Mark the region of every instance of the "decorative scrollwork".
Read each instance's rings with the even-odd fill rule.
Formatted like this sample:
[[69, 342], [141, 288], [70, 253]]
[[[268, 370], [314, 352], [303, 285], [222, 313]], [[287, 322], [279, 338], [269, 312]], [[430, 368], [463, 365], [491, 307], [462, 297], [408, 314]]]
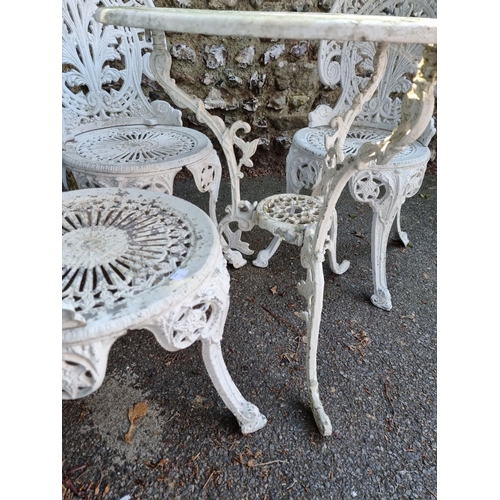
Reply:
[[199, 339], [208, 339], [212, 342], [219, 343], [222, 337], [224, 324], [229, 304], [229, 276], [226, 266], [226, 261], [220, 256], [219, 263], [212, 275], [205, 285], [192, 296], [186, 299], [175, 308], [145, 322], [141, 327], [148, 329], [154, 333], [159, 343], [166, 349], [170, 351], [175, 351], [186, 348]]
[[[239, 183], [243, 175], [241, 171], [242, 166], [252, 167], [253, 163], [251, 159], [258, 145], [258, 138], [248, 143], [236, 134], [240, 132], [247, 133], [252, 129], [248, 123], [241, 121], [237, 121], [228, 128], [220, 117], [212, 115], [208, 112], [202, 100], [194, 96], [190, 96], [177, 86], [174, 79], [169, 75], [172, 62], [164, 32], [153, 31], [153, 45], [154, 49], [150, 59], [153, 72], [156, 80], [168, 94], [177, 107], [191, 109], [196, 115], [196, 119], [210, 128], [221, 145], [229, 171], [231, 184], [231, 206], [226, 209], [227, 215], [219, 224], [219, 232], [224, 236], [223, 240], [224, 244], [223, 253], [235, 267], [240, 267], [246, 263], [241, 253], [249, 255], [253, 253], [248, 244], [240, 240], [241, 230], [235, 231], [230, 228], [231, 224], [238, 221], [238, 206], [241, 200]], [[236, 159], [235, 146], [241, 151], [240, 160]]]
[[351, 194], [355, 200], [372, 204], [376, 202], [382, 203], [385, 198], [389, 195], [388, 189], [388, 185], [385, 178], [380, 175], [375, 171], [366, 171], [355, 174], [351, 180]]
[[[374, 44], [370, 42], [345, 42], [341, 44], [325, 40], [320, 43], [318, 55], [320, 80], [325, 85], [331, 88], [341, 87], [341, 94], [333, 108], [328, 111], [324, 108], [318, 113], [311, 113], [310, 126], [328, 125], [332, 118], [344, 114], [349, 108], [355, 96], [361, 91], [369, 81], [373, 67], [372, 61], [375, 53]], [[417, 64], [421, 57], [423, 47], [418, 44], [394, 44], [390, 49], [386, 74], [380, 84], [377, 93], [366, 102], [358, 117], [359, 122], [383, 123], [393, 127], [399, 123], [401, 112], [401, 97], [411, 88], [411, 76], [416, 73]], [[418, 0], [390, 3], [385, 0], [369, 0], [361, 2], [357, 0], [341, 0], [336, 2], [332, 8], [331, 13], [354, 13], [358, 15], [365, 15], [415, 17], [436, 17], [436, 0]]]
[[63, 352], [62, 361], [62, 399], [75, 399], [82, 397], [95, 391], [99, 377], [93, 365], [85, 357], [74, 355], [65, 355]]
[[62, 214], [63, 276], [62, 284], [63, 296], [78, 312], [88, 312], [95, 308], [110, 307], [127, 297], [135, 296], [148, 288], [168, 281], [171, 276], [191, 254], [196, 234], [173, 208], [166, 208], [155, 200], [143, 200], [131, 197], [97, 197], [93, 205], [86, 201], [74, 200], [64, 205]]
[[[62, 62], [63, 66], [62, 81], [62, 96], [64, 124], [68, 131], [73, 130], [81, 125], [97, 123], [108, 119], [116, 119], [122, 116], [149, 117], [163, 116], [164, 124], [181, 125], [180, 111], [170, 108], [168, 114], [158, 115], [147, 99], [140, 87], [142, 73], [149, 73], [148, 62], [152, 44], [143, 36], [144, 30], [132, 28], [105, 26], [95, 21], [94, 14], [98, 4], [109, 6], [124, 5], [120, 0], [87, 0], [83, 2], [76, 0], [63, 0], [62, 21]], [[140, 0], [129, 0], [126, 5], [144, 6], [144, 2]], [[119, 68], [115, 61], [122, 61]]]
[[117, 338], [126, 333], [126, 331], [117, 331], [103, 339], [66, 345], [63, 341], [62, 362], [62, 399], [75, 399], [84, 397], [94, 392], [101, 386], [104, 379], [109, 351], [112, 344]]

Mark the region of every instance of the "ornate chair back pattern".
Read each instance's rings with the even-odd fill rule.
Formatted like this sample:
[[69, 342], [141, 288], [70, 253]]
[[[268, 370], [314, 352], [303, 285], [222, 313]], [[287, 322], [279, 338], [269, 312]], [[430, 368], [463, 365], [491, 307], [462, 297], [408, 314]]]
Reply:
[[[334, 107], [322, 104], [309, 114], [309, 127], [328, 126], [334, 116], [342, 116], [350, 107], [354, 99], [368, 82], [373, 71], [373, 59], [375, 52], [375, 45], [371, 42], [340, 42], [322, 40], [320, 44], [318, 59], [318, 69], [320, 80], [324, 85], [333, 89], [340, 87], [340, 94]], [[401, 112], [401, 99], [411, 86], [411, 80], [416, 71], [424, 46], [417, 44], [393, 44], [389, 51], [387, 69], [373, 97], [366, 103], [355, 121], [355, 125], [391, 130], [399, 123]], [[391, 0], [337, 0], [331, 9], [331, 13], [338, 13], [364, 15], [385, 15], [411, 17], [436, 17], [436, 0], [405, 0], [398, 2]], [[425, 147], [434, 134], [434, 129], [431, 125], [430, 137], [423, 138]]]
[[144, 30], [132, 28], [109, 26], [96, 22], [93, 17], [98, 4], [109, 6], [153, 6], [150, 0], [131, 0], [124, 2], [117, 0], [63, 0], [62, 17], [63, 22], [62, 31], [62, 103], [64, 135], [68, 136], [88, 130], [112, 125], [143, 123], [149, 119], [154, 119], [158, 124], [182, 126], [181, 113], [162, 100], [150, 103], [141, 88], [143, 76], [154, 79], [149, 66], [149, 59], [152, 43], [147, 40]]

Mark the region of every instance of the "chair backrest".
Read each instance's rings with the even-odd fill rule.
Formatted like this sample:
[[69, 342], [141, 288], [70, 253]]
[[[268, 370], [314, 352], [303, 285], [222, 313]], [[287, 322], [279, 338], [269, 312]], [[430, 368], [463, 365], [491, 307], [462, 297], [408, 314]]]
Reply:
[[144, 30], [124, 27], [106, 26], [96, 21], [93, 16], [98, 5], [113, 6], [144, 6], [153, 7], [151, 0], [62, 0], [62, 92], [63, 140], [83, 131], [116, 124], [159, 123], [167, 125], [182, 125], [180, 111], [173, 108], [165, 101], [155, 101], [151, 104], [140, 86], [144, 76], [152, 80], [154, 79], [149, 66], [149, 60], [152, 43], [147, 40]]
[[[335, 89], [340, 88], [340, 94], [334, 107], [322, 104], [309, 114], [309, 127], [327, 126], [335, 116], [342, 116], [350, 107], [354, 99], [368, 82], [373, 71], [373, 57], [375, 53], [375, 45], [371, 42], [338, 42], [325, 40], [320, 42], [318, 57], [318, 69], [320, 81], [326, 86]], [[400, 122], [402, 97], [409, 89], [424, 47], [418, 44], [393, 44], [390, 48], [387, 68], [375, 94], [364, 106], [357, 118], [355, 124], [382, 129], [391, 130]], [[409, 17], [436, 17], [436, 0], [336, 0], [330, 12], [337, 13], [363, 15], [387, 15]], [[431, 125], [430, 138], [424, 138], [425, 142], [429, 141], [435, 131]]]

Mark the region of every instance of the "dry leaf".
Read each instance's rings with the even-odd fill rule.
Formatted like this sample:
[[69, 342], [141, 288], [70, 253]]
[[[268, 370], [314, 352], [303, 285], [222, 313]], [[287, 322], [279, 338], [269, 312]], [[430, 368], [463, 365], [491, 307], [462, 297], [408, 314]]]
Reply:
[[135, 427], [135, 422], [140, 418], [147, 414], [147, 402], [140, 402], [136, 404], [135, 403], [134, 407], [128, 410], [128, 417], [130, 424], [129, 429], [127, 433], [124, 438], [125, 442], [130, 443], [132, 442], [131, 436], [133, 431]]
[[106, 486], [104, 490], [101, 498], [104, 498], [108, 493], [110, 489], [110, 485], [106, 485]]
[[197, 395], [191, 403], [193, 408], [202, 408], [205, 406], [205, 402], [207, 399], [208, 398], [198, 395]]
[[270, 288], [270, 292], [271, 291], [273, 295], [276, 295], [277, 291], [277, 286], [274, 286]]
[[255, 463], [255, 460], [254, 459], [250, 459], [249, 461], [248, 459], [247, 466], [249, 467], [253, 467]]

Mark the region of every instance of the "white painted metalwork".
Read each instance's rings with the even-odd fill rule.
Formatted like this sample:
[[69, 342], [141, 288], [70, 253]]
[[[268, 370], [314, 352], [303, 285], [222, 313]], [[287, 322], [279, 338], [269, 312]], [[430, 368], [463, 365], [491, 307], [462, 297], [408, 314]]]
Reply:
[[[95, 21], [93, 16], [98, 4], [112, 6], [123, 5], [122, 0], [62, 0], [63, 29], [62, 34], [63, 71], [62, 76], [63, 149], [63, 183], [66, 182], [66, 170], [71, 171], [79, 188], [104, 187], [137, 187], [172, 194], [175, 175], [184, 167], [191, 171], [198, 189], [210, 195], [209, 210], [212, 220], [216, 223], [216, 207], [221, 175], [221, 163], [209, 139], [202, 133], [182, 126], [181, 113], [164, 101], [150, 102], [141, 89], [143, 75], [154, 78], [148, 65], [152, 47], [142, 29], [105, 26]], [[131, 0], [126, 5], [150, 5], [152, 0]]]
[[62, 384], [63, 400], [83, 397], [97, 390], [103, 382], [109, 351], [113, 343], [130, 329], [146, 329], [152, 332], [160, 344], [169, 352], [186, 348], [199, 339], [202, 343], [203, 360], [213, 383], [223, 400], [239, 421], [243, 434], [254, 432], [266, 425], [266, 419], [254, 405], [245, 400], [233, 382], [224, 362], [220, 346], [229, 303], [229, 277], [216, 228], [204, 212], [187, 201], [168, 195], [140, 189], [101, 188], [64, 192], [62, 202], [62, 291], [63, 313]]
[[[378, 53], [375, 57], [372, 75], [367, 77], [358, 95], [354, 97], [345, 113], [334, 117], [331, 124], [332, 134], [325, 134], [325, 156], [318, 164], [320, 175], [310, 204], [305, 197], [288, 194], [257, 202], [241, 201], [239, 195], [240, 166], [251, 164], [250, 158], [255, 151], [256, 141], [247, 144], [236, 135], [238, 130], [249, 131], [249, 124], [240, 121], [228, 129], [220, 119], [209, 114], [200, 99], [187, 96], [172, 81], [169, 75], [171, 61], [167, 50], [163, 30], [179, 31], [181, 24], [176, 23], [173, 30], [168, 17], [179, 13], [174, 9], [160, 9], [153, 11], [125, 7], [118, 9], [99, 9], [96, 14], [98, 20], [112, 24], [117, 23], [152, 28], [155, 42], [152, 67], [157, 81], [185, 107], [197, 110], [197, 116], [213, 130], [223, 148], [230, 170], [234, 199], [225, 223], [238, 222], [239, 230], [234, 233], [234, 241], [239, 240], [239, 232], [249, 230], [256, 225], [262, 225], [276, 236], [275, 241], [286, 239], [301, 245], [301, 264], [307, 271], [306, 280], [299, 282], [299, 290], [307, 302], [307, 309], [301, 313], [307, 324], [308, 335], [307, 372], [308, 389], [312, 410], [320, 432], [324, 435], [332, 434], [332, 426], [320, 400], [316, 366], [316, 358], [324, 288], [323, 265], [325, 251], [329, 250], [331, 265], [335, 272], [342, 272], [335, 259], [336, 203], [344, 187], [355, 174], [364, 174], [376, 164], [381, 167], [390, 164], [399, 153], [422, 136], [432, 115], [434, 104], [434, 91], [437, 75], [436, 46], [428, 45], [422, 56], [416, 75], [406, 88], [400, 90], [406, 94], [401, 101], [401, 120], [395, 128], [390, 126], [386, 129], [388, 134], [384, 139], [352, 146], [353, 152], [345, 157], [344, 149], [350, 128], [366, 102], [371, 99], [389, 60], [387, 43], [378, 43]], [[370, 23], [380, 21], [370, 16], [361, 16], [350, 30], [337, 39], [359, 40], [364, 32], [362, 26], [370, 26], [370, 40], [380, 42], [392, 39], [392, 20], [397, 25], [401, 20], [401, 32], [406, 33], [405, 41], [430, 43], [436, 41], [436, 23], [430, 20], [425, 21], [431, 37], [411, 30], [405, 19], [392, 18], [391, 22], [378, 24], [376, 28]], [[278, 23], [274, 13], [262, 12], [257, 25], [266, 26], [265, 38], [292, 37], [317, 39], [320, 22], [311, 13], [298, 13], [296, 19], [305, 26], [300, 36], [293, 29], [283, 34], [283, 24]], [[249, 13], [232, 13], [226, 11], [215, 13], [226, 20], [231, 34], [242, 36], [256, 36], [249, 23]], [[206, 27], [195, 21], [197, 11], [186, 10], [187, 18], [193, 21], [192, 29], [182, 25], [189, 32], [205, 33]], [[335, 26], [341, 26], [343, 17], [329, 16], [328, 21], [328, 35], [335, 33]], [[235, 145], [243, 152], [243, 159], [237, 162], [234, 152]], [[312, 209], [310, 223], [303, 212]], [[224, 232], [224, 224], [220, 223], [219, 232]], [[332, 38], [322, 32], [320, 38]], [[223, 28], [218, 24], [214, 33]], [[71, 321], [79, 321], [75, 316]]]
[[411, 86], [402, 101], [402, 115], [400, 123], [387, 138], [380, 142], [367, 142], [362, 145], [356, 154], [343, 158], [343, 143], [346, 137], [346, 129], [342, 130], [342, 126], [348, 124], [354, 116], [346, 115], [346, 121], [337, 117], [337, 133], [333, 136], [326, 136], [325, 147], [327, 154], [323, 163], [320, 191], [325, 199], [316, 223], [305, 230], [304, 241], [301, 250], [301, 263], [307, 270], [306, 280], [299, 283], [299, 292], [307, 299], [308, 308], [302, 314], [307, 323], [308, 335], [308, 349], [306, 365], [309, 395], [313, 413], [320, 432], [324, 435], [330, 435], [333, 430], [320, 398], [316, 359], [323, 301], [324, 280], [323, 265], [326, 249], [330, 255], [330, 264], [332, 268], [332, 254], [335, 248], [332, 229], [336, 227], [336, 203], [342, 191], [352, 176], [369, 171], [375, 160], [378, 165], [388, 165], [399, 152], [418, 138], [423, 132], [428, 123], [434, 109], [434, 90], [437, 76], [436, 51], [435, 46], [428, 46], [424, 52], [418, 71]]
[[[333, 134], [330, 123], [333, 118], [341, 115], [347, 110], [366, 83], [373, 68], [372, 62], [374, 51], [374, 43], [330, 41], [320, 42], [318, 58], [318, 69], [321, 82], [331, 88], [340, 88], [341, 92], [334, 108], [322, 104], [309, 114], [309, 127], [300, 130], [294, 135], [287, 159], [287, 191], [293, 193], [313, 188], [318, 181], [323, 159], [326, 153], [323, 143], [324, 134]], [[385, 310], [393, 308], [386, 278], [386, 248], [389, 235], [395, 220], [398, 236], [405, 246], [409, 243], [408, 235], [401, 230], [400, 211], [405, 200], [419, 191], [430, 155], [429, 143], [435, 132], [433, 119], [421, 137], [402, 151], [387, 165], [381, 166], [374, 163], [369, 171], [354, 175], [349, 184], [350, 192], [355, 199], [369, 204], [373, 211], [372, 236], [372, 265], [374, 292], [371, 298], [373, 304]], [[401, 95], [410, 88], [411, 82], [408, 75], [414, 74], [423, 48], [420, 44], [410, 43], [391, 47], [387, 69], [374, 96], [366, 102], [347, 137], [344, 146], [344, 153], [355, 152], [365, 141], [382, 141], [399, 122], [401, 111]], [[355, 0], [336, 0], [331, 12], [348, 14], [354, 12], [360, 15], [418, 16], [432, 18], [436, 16], [436, 0], [418, 0], [396, 3], [379, 0], [367, 0], [360, 6]], [[256, 265], [263, 265], [261, 260], [257, 260]], [[341, 269], [348, 269], [346, 263]]]
[[353, 15], [331, 15], [323, 13], [299, 12], [225, 11], [190, 9], [160, 8], [155, 9], [141, 8], [132, 9], [113, 7], [103, 7], [96, 12], [96, 19], [105, 24], [112, 24], [126, 26], [140, 26], [147, 29], [174, 32], [192, 33], [209, 35], [318, 40], [327, 39], [366, 41], [385, 41], [395, 43], [437, 43], [437, 22], [432, 19], [409, 18], [403, 15], [392, 17], [381, 15], [363, 19]]

